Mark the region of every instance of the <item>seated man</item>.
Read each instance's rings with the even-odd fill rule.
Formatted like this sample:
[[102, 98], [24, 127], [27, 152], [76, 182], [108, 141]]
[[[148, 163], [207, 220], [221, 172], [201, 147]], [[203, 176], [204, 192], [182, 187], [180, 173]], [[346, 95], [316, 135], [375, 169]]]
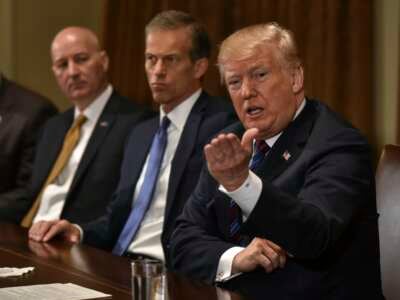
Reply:
[[6, 213], [5, 208], [17, 201], [28, 191], [30, 181], [32, 173], [34, 155], [37, 140], [41, 129], [46, 121], [51, 117], [57, 113], [57, 110], [49, 100], [40, 95], [21, 86], [16, 83], [9, 80], [0, 73], [0, 177], [0, 212], [4, 210], [4, 214], [0, 213], [0, 220], [5, 221], [13, 221], [13, 216], [11, 212]]
[[370, 148], [361, 133], [320, 102], [305, 98], [303, 82], [303, 70], [292, 34], [274, 22], [245, 28], [231, 35], [222, 43], [218, 58], [220, 72], [241, 122], [228, 128], [204, 147], [208, 167], [203, 173], [195, 191], [184, 208], [171, 241], [171, 255], [174, 268], [191, 277], [211, 283], [219, 282], [226, 287], [240, 290], [250, 296], [261, 295], [269, 299], [382, 299], [380, 280], [377, 223], [373, 170], [370, 159]]
[[[78, 223], [82, 226], [84, 243], [111, 250], [117, 255], [126, 255], [131, 257], [146, 256], [168, 261], [170, 237], [175, 227], [175, 220], [197, 183], [202, 166], [202, 149], [213, 135], [235, 120], [233, 110], [228, 102], [209, 95], [202, 89], [202, 79], [207, 71], [210, 48], [208, 36], [203, 26], [186, 13], [175, 11], [165, 11], [154, 17], [146, 27], [145, 67], [148, 81], [154, 101], [161, 106], [159, 116], [142, 123], [135, 127], [130, 136], [126, 147], [119, 185], [106, 215], [88, 224]], [[47, 241], [60, 232], [70, 241], [77, 242], [83, 237], [77, 227], [65, 221], [43, 223], [41, 227], [32, 228], [29, 233], [30, 238], [37, 241]]]
[[57, 33], [51, 45], [52, 69], [62, 92], [75, 106], [49, 121], [46, 125], [38, 145], [34, 165], [32, 185], [30, 195], [15, 205], [5, 208], [0, 213], [12, 215], [16, 223], [22, 220], [22, 225], [26, 227], [44, 220], [54, 220], [64, 217], [72, 222], [87, 222], [104, 214], [106, 207], [119, 180], [119, 172], [123, 156], [123, 149], [126, 138], [132, 127], [141, 117], [138, 107], [127, 99], [122, 97], [112, 88], [107, 79], [108, 59], [106, 52], [101, 49], [97, 38], [93, 32], [88, 29], [79, 27], [69, 27]]

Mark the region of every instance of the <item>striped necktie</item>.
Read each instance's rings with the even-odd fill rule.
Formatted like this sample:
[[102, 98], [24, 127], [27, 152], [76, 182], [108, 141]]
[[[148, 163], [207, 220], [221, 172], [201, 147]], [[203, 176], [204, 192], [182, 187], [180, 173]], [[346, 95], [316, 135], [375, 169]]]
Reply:
[[[230, 221], [230, 236], [235, 243], [241, 244], [241, 236], [239, 232], [242, 224], [242, 215], [240, 207], [236, 203], [236, 202], [231, 199], [228, 213]], [[270, 148], [267, 143], [263, 140], [257, 140], [255, 143], [255, 152], [252, 158], [250, 165], [250, 170], [255, 171], [261, 164]]]

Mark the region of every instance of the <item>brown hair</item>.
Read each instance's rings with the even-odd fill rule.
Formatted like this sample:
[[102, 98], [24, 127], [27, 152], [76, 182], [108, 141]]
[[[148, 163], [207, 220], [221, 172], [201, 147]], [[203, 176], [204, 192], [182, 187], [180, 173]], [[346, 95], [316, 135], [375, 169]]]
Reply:
[[146, 36], [153, 30], [173, 30], [181, 28], [187, 28], [190, 30], [192, 39], [192, 48], [189, 53], [190, 57], [193, 62], [201, 58], [210, 58], [211, 46], [208, 35], [203, 25], [197, 21], [190, 15], [184, 12], [172, 10], [167, 10], [169, 11], [164, 11], [158, 14], [146, 25], [145, 32]]

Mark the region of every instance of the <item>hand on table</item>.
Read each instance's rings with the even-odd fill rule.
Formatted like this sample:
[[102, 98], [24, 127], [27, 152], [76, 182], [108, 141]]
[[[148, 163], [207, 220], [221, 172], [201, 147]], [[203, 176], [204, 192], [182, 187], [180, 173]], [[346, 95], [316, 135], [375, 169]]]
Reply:
[[54, 236], [59, 235], [64, 239], [70, 242], [74, 243], [78, 243], [80, 240], [80, 232], [78, 228], [67, 220], [55, 220], [53, 221], [40, 221], [33, 224], [29, 230], [28, 234], [30, 239], [39, 242], [46, 242], [52, 239]]

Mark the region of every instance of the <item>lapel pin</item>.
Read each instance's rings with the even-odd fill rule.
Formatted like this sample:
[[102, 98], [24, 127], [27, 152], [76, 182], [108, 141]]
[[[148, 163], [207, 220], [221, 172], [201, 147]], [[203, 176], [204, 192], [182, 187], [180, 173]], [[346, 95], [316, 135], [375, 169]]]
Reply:
[[107, 121], [103, 121], [101, 122], [100, 122], [99, 126], [102, 127], [108, 127], [108, 122]]
[[291, 157], [291, 154], [286, 150], [285, 150], [282, 156], [287, 162]]

